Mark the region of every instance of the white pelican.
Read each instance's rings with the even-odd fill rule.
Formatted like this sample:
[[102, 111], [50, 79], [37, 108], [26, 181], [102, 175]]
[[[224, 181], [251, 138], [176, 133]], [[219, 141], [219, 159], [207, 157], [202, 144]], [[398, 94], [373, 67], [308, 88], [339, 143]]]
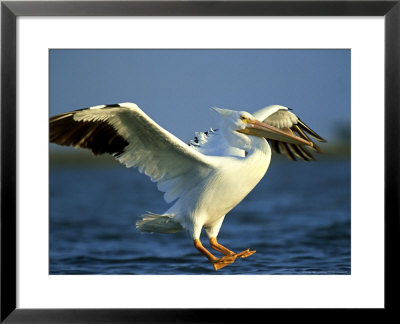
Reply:
[[[218, 243], [217, 237], [225, 215], [245, 198], [263, 177], [269, 167], [271, 156], [271, 151], [268, 140], [276, 151], [286, 153], [293, 161], [296, 157], [306, 160], [312, 160], [312, 156], [305, 146], [320, 151], [308, 135], [319, 141], [325, 141], [307, 126], [286, 107], [275, 105], [264, 108], [252, 114], [242, 111], [214, 108], [218, 116], [218, 130], [197, 134], [195, 140], [188, 144], [183, 142], [156, 123], [134, 103], [120, 103], [122, 104], [96, 106], [57, 115], [50, 118], [50, 142], [58, 144], [90, 149], [95, 155], [109, 153], [127, 167], [136, 167], [150, 178], [164, 194], [165, 202], [174, 204], [163, 214], [145, 213], [136, 224], [137, 229], [143, 232], [174, 233], [184, 229], [190, 232], [194, 245], [212, 264], [215, 271], [233, 262], [238, 258], [245, 258], [256, 252], [249, 249], [236, 253]], [[220, 259], [207, 250], [200, 241], [200, 235], [203, 227], [208, 236], [211, 247], [224, 255]]]

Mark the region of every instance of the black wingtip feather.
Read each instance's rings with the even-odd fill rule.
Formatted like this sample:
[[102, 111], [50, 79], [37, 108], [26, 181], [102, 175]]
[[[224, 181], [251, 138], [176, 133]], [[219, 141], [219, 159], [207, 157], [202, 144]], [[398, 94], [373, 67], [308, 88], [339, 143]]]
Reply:
[[117, 157], [123, 153], [125, 148], [129, 143], [109, 124], [105, 121], [75, 121], [73, 117], [75, 113], [67, 113], [50, 117], [50, 142], [55, 143], [60, 145], [77, 147], [89, 149], [96, 155], [107, 153]]
[[296, 161], [296, 158], [292, 151], [290, 150], [287, 143], [279, 142], [279, 146], [281, 147], [283, 152], [287, 155], [290, 160], [295, 161]]
[[273, 140], [269, 140], [269, 142], [274, 151], [279, 154], [281, 153], [280, 150], [279, 146], [277, 141]]
[[299, 127], [305, 131], [312, 136], [312, 137], [321, 142], [325, 142], [327, 141], [315, 132], [303, 122], [298, 118], [298, 123]]
[[289, 144], [290, 147], [297, 156], [302, 159], [306, 161], [310, 161], [311, 159], [300, 150], [299, 146], [298, 146], [294, 144]]
[[315, 159], [312, 155], [306, 148], [302, 146], [298, 146], [299, 149], [302, 153], [303, 154], [310, 160], [315, 160]]

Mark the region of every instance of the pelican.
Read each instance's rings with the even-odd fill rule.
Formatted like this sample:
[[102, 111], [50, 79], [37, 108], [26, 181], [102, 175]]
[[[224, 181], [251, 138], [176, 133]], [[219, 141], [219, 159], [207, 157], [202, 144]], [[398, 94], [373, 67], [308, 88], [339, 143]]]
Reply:
[[[134, 103], [121, 103], [110, 105], [100, 105], [60, 114], [50, 118], [50, 142], [58, 144], [91, 150], [95, 155], [107, 153], [113, 156], [128, 168], [135, 167], [150, 178], [164, 194], [165, 201], [172, 205], [162, 214], [146, 212], [136, 224], [136, 228], [142, 232], [174, 233], [186, 229], [190, 234], [195, 248], [209, 260], [214, 268], [218, 270], [234, 262], [238, 258], [245, 258], [257, 252], [249, 249], [236, 253], [219, 243], [217, 237], [226, 214], [244, 199], [263, 177], [268, 169], [271, 158], [271, 147], [279, 153], [284, 153], [291, 159], [314, 160], [308, 148], [318, 152], [322, 152], [312, 139], [323, 142], [325, 140], [312, 130], [286, 107], [278, 105], [269, 106], [252, 113], [219, 108], [213, 108], [217, 115], [218, 129], [196, 134], [195, 139], [186, 144], [156, 123]], [[206, 232], [211, 248], [222, 254], [219, 258], [205, 248], [199, 239], [203, 228]]]

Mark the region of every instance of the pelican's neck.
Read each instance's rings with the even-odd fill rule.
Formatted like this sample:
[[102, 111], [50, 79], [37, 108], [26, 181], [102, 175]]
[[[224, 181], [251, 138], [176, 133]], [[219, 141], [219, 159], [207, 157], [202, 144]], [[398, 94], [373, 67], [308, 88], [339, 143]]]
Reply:
[[[271, 155], [270, 147], [267, 141], [263, 138], [255, 136], [250, 136], [242, 134], [237, 132], [233, 133], [222, 133], [222, 138], [217, 138], [223, 141], [218, 141], [223, 145], [223, 149], [221, 151], [223, 155], [228, 155], [245, 157], [245, 156], [249, 157], [254, 154], [263, 155], [267, 157]], [[247, 154], [244, 153], [247, 152]]]
[[248, 152], [248, 156], [256, 153], [268, 156], [269, 155], [270, 157], [271, 151], [270, 147], [268, 143], [264, 138], [260, 137], [253, 136], [249, 136], [251, 144], [249, 148], [246, 151]]

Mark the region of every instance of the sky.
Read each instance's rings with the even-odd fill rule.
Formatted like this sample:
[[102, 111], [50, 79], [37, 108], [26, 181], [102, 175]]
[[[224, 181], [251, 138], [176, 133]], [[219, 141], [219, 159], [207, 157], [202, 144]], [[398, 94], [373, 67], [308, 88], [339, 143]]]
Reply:
[[96, 105], [126, 102], [134, 102], [154, 120], [169, 131], [185, 141], [191, 139], [196, 131], [205, 131], [212, 127], [216, 127], [215, 116], [210, 107], [218, 107], [251, 112], [272, 104], [278, 104], [288, 107], [314, 130], [328, 140], [334, 140], [337, 127], [350, 124], [350, 90], [351, 51], [346, 49], [302, 50], [265, 50], [261, 49], [247, 50], [230, 49], [226, 50], [198, 50], [92, 49], [87, 50], [75, 49], [51, 49], [50, 54], [50, 115]]

